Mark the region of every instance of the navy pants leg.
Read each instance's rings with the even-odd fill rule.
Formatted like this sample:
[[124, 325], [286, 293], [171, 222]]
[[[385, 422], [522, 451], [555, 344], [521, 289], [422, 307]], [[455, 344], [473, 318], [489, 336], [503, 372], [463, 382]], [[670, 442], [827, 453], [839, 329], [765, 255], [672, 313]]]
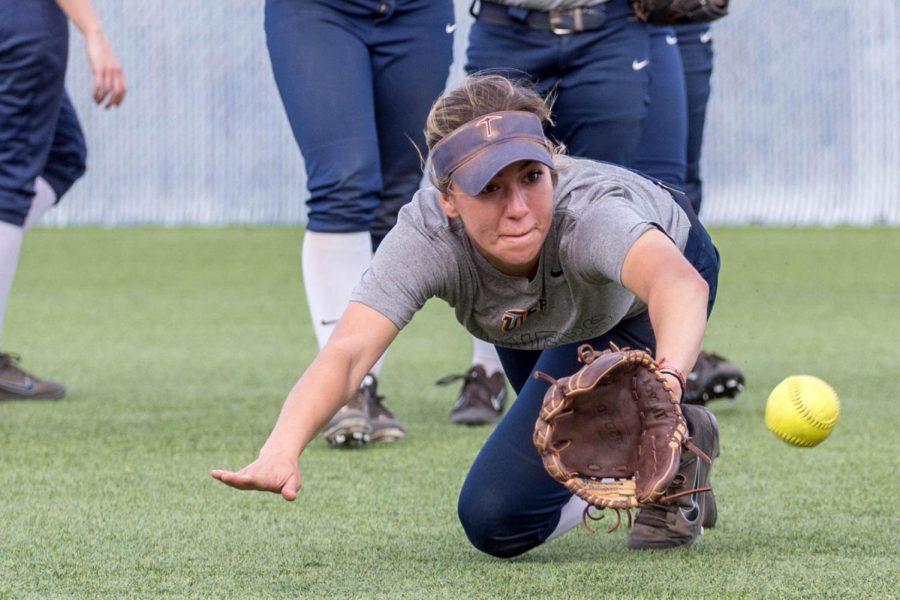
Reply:
[[267, 0], [265, 23], [268, 46], [276, 82], [306, 166], [309, 194], [309, 230], [328, 233], [372, 232], [375, 245], [394, 223], [398, 209], [412, 198], [421, 180], [419, 152], [426, 153], [423, 130], [430, 105], [443, 89], [452, 59], [452, 37], [444, 28], [454, 20], [451, 2], [398, 2], [393, 12], [386, 16], [344, 13], [324, 3], [295, 0]]
[[651, 177], [682, 189], [685, 185], [687, 141], [687, 114], [684, 72], [675, 34], [671, 27], [650, 27], [651, 61], [649, 67], [650, 85], [648, 114], [644, 124], [633, 168]]
[[[485, 553], [505, 558], [519, 555], [543, 543], [557, 526], [562, 508], [571, 497], [571, 493], [547, 474], [532, 439], [536, 419], [549, 383], [532, 377], [533, 371], [541, 371], [557, 378], [570, 375], [582, 366], [576, 359], [577, 343], [541, 351], [526, 351], [497, 348], [507, 376], [517, 393], [517, 398], [478, 454], [463, 485], [458, 502], [458, 513], [465, 532], [472, 544]], [[685, 255], [709, 284], [710, 292], [708, 311], [712, 309], [716, 293], [719, 264], [718, 254], [703, 227], [694, 219]], [[605, 349], [611, 341], [622, 347], [655, 349], [655, 340], [647, 312], [619, 324], [608, 333], [587, 341], [596, 349]]]
[[628, 17], [631, 8], [626, 0], [612, 0], [604, 5], [610, 16], [603, 26], [595, 30], [564, 35], [532, 30], [523, 24], [501, 25], [477, 19], [470, 30], [466, 69], [468, 73], [490, 70], [515, 78], [533, 81], [542, 94], [555, 93], [554, 116], [556, 123], [549, 135], [566, 144], [569, 154], [628, 166], [632, 165], [646, 113], [649, 89], [649, 39], [647, 25]]
[[688, 130], [686, 156], [687, 164], [685, 190], [696, 213], [700, 213], [702, 202], [702, 181], [700, 173], [700, 161], [707, 106], [711, 90], [710, 81], [712, 73], [714, 52], [709, 24], [694, 24], [675, 27], [678, 38], [678, 46], [683, 64], [686, 89]]
[[76, 113], [67, 93], [64, 92], [53, 138], [44, 168], [41, 176], [48, 182], [55, 192], [58, 201], [85, 172], [87, 151], [84, 136]]
[[74, 110], [65, 93], [64, 86], [68, 47], [68, 24], [65, 16], [53, 0], [33, 0], [25, 3], [2, 0], [0, 4], [0, 220], [18, 226], [24, 224], [34, 196], [34, 180], [42, 175], [55, 190], [59, 199], [83, 173], [86, 151], [82, 132]]

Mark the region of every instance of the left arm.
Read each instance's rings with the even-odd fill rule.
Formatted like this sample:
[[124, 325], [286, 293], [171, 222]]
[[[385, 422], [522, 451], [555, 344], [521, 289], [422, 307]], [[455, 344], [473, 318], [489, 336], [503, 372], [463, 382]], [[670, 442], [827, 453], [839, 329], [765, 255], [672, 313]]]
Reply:
[[123, 101], [127, 88], [121, 64], [105, 36], [101, 22], [89, 0], [56, 0], [57, 4], [82, 33], [85, 39], [86, 48], [94, 79], [92, 94], [95, 102], [100, 105], [106, 100], [106, 108], [118, 106]]
[[[693, 368], [700, 350], [707, 320], [708, 284], [685, 258], [670, 238], [656, 228], [642, 234], [628, 252], [622, 267], [621, 278], [623, 285], [646, 304], [656, 339], [656, 360], [665, 359], [666, 365], [675, 367], [686, 374]], [[675, 384], [675, 378], [671, 377], [671, 383]]]

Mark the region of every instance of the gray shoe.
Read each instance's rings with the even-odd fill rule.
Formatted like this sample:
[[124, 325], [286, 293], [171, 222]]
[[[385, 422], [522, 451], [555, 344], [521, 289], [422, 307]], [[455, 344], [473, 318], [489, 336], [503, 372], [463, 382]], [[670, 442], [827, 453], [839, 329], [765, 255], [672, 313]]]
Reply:
[[21, 359], [18, 355], [7, 353], [0, 353], [0, 400], [24, 400], [47, 399], [59, 399], [65, 396], [66, 390], [63, 384], [48, 380], [43, 380], [21, 368], [18, 364]]
[[[663, 549], [689, 545], [701, 535], [704, 527], [714, 527], [717, 511], [712, 490], [678, 497], [673, 504], [656, 504], [645, 507], [640, 510], [627, 540], [627, 547], [631, 549]], [[719, 435], [717, 422], [711, 411], [702, 406], [682, 405], [693, 444], [712, 460], [719, 455]], [[667, 491], [667, 495], [675, 495], [683, 491], [709, 487], [711, 465], [702, 460], [695, 452], [685, 449], [682, 454], [679, 471]]]
[[377, 380], [374, 375], [370, 374], [365, 378], [359, 392], [366, 398], [371, 428], [370, 442], [394, 442], [402, 440], [405, 436], [405, 428], [399, 420], [383, 404], [384, 397], [377, 394]]
[[348, 403], [339, 410], [322, 431], [323, 436], [332, 447], [357, 447], [369, 442], [373, 429], [370, 422], [368, 400], [364, 388], [360, 387], [354, 394]]
[[450, 413], [450, 421], [455, 424], [466, 425], [487, 425], [495, 423], [502, 414], [508, 398], [506, 380], [505, 376], [500, 370], [487, 377], [485, 369], [480, 365], [474, 365], [464, 374], [451, 375], [437, 380], [436, 385], [447, 385], [455, 381], [462, 380], [463, 385], [455, 404]]
[[713, 491], [702, 493], [702, 498], [704, 515], [702, 525], [704, 529], [710, 529], [715, 527], [717, 520], [717, 509], [715, 495]]
[[721, 356], [714, 353], [701, 352], [693, 369], [687, 376], [687, 388], [684, 395], [684, 403], [705, 405], [709, 401], [721, 398], [735, 399], [745, 386], [745, 378], [741, 369]]

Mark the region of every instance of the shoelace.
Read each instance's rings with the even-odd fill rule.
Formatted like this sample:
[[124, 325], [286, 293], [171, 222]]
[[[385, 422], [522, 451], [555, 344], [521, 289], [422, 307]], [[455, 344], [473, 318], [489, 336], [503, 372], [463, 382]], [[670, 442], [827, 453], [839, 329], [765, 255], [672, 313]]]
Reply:
[[15, 353], [0, 352], [0, 366], [14, 365], [21, 362], [21, 356]]
[[370, 402], [370, 417], [376, 417], [383, 415], [393, 419], [393, 414], [382, 403], [385, 398], [385, 396], [377, 394], [377, 384], [373, 378], [372, 383], [363, 385], [360, 389], [362, 394], [368, 397], [368, 401]]
[[436, 381], [435, 384], [441, 386], [448, 385], [456, 381], [464, 380], [467, 385], [471, 381], [477, 380], [478, 378], [476, 367], [472, 367], [462, 374], [452, 374], [441, 378]]
[[393, 415], [382, 403], [385, 397], [377, 394], [370, 390], [369, 392], [372, 404], [372, 408], [376, 414], [372, 416], [376, 416], [379, 414], [388, 415], [386, 416], [392, 417]]
[[[677, 473], [667, 489], [674, 492], [658, 499], [653, 505], [674, 506], [674, 501], [684, 496], [711, 491], [709, 486], [676, 491], [673, 491], [684, 486], [686, 479], [683, 474]], [[581, 525], [591, 533], [595, 532], [587, 523], [588, 519], [595, 521], [601, 520], [606, 516], [601, 512], [605, 509], [589, 505], [584, 508]], [[611, 508], [616, 514], [616, 520], [611, 527], [607, 529], [607, 533], [611, 533], [620, 527], [622, 519], [621, 512], [625, 511], [627, 518], [627, 528], [631, 528], [634, 521], [631, 508], [621, 509]], [[702, 460], [708, 464], [713, 463], [708, 455], [697, 447], [693, 442], [691, 437], [685, 437], [682, 443], [682, 447], [693, 452], [698, 460]], [[600, 508], [596, 516], [589, 514], [592, 508]], [[651, 512], [645, 518], [661, 518]]]
[[[618, 529], [621, 524], [621, 512], [624, 511], [627, 516], [627, 528], [631, 528], [633, 525], [632, 509], [616, 509], [612, 509], [616, 514], [616, 520], [614, 524], [607, 529], [607, 533], [611, 533], [617, 529]], [[596, 516], [590, 514], [590, 509], [595, 507], [589, 505], [584, 509], [582, 517], [582, 526], [589, 532], [593, 534], [595, 532], [587, 523], [587, 519], [590, 519], [594, 521], [602, 520], [605, 516], [605, 514], [599, 511]]]
[[[478, 383], [487, 388], [487, 375], [481, 376], [478, 371], [477, 367], [473, 366], [464, 373], [460, 374], [454, 374], [443, 377], [437, 380], [435, 384], [441, 386], [445, 386], [461, 380], [463, 381], [463, 391], [468, 386], [474, 383]], [[467, 398], [466, 394], [461, 393], [455, 407], [461, 405], [463, 400]], [[489, 404], [491, 394], [489, 388], [487, 396]], [[480, 395], [475, 395], [475, 397], [480, 398]]]
[[6, 353], [0, 352], [0, 369], [9, 369], [27, 376], [32, 376], [18, 365], [22, 360], [20, 355], [13, 353]]

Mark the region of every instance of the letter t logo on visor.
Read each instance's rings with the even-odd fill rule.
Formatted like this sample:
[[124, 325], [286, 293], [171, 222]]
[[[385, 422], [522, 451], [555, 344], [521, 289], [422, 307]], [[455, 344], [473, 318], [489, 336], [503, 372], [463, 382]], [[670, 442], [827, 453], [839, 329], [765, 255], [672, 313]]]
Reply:
[[554, 164], [546, 143], [541, 120], [537, 115], [524, 111], [499, 111], [478, 117], [458, 127], [448, 135], [435, 144], [431, 151], [430, 158], [433, 171], [438, 180], [448, 176], [458, 188], [471, 197], [479, 194], [492, 177], [508, 165], [518, 161], [537, 161], [552, 169]]
[[476, 127], [484, 127], [483, 136], [487, 139], [492, 138], [500, 132], [493, 129], [492, 122], [494, 121], [503, 119], [503, 117], [499, 115], [489, 115], [477, 122]]

